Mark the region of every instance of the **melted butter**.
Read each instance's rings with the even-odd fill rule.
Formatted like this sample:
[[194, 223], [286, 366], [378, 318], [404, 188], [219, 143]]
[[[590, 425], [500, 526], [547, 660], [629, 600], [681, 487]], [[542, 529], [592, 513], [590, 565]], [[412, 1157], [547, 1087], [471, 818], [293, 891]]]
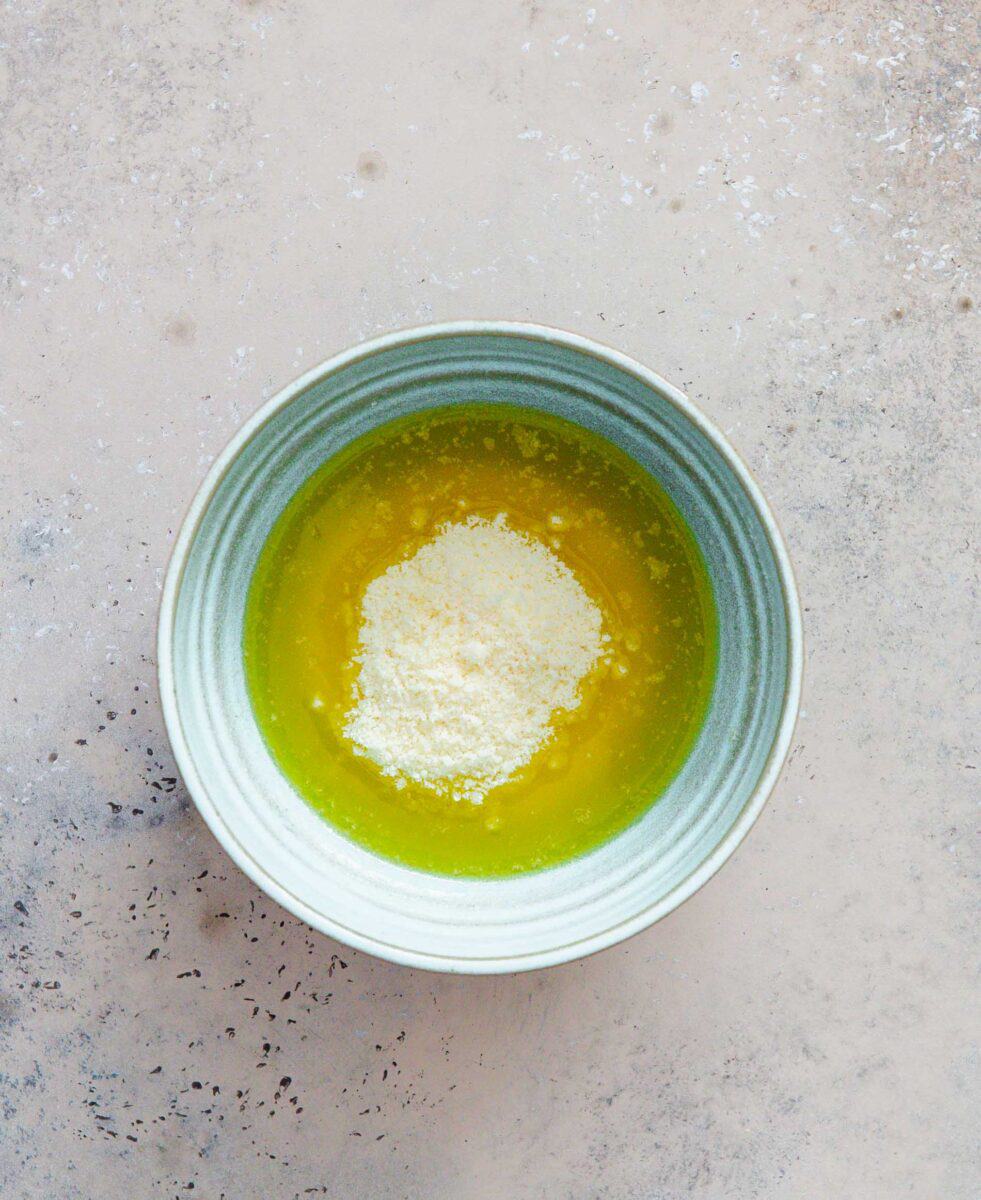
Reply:
[[[260, 556], [247, 600], [244, 645], [247, 678], [257, 722], [277, 763], [303, 797], [345, 835], [386, 857], [417, 868], [455, 875], [500, 876], [554, 865], [594, 848], [638, 818], [659, 796], [678, 770], [704, 719], [715, 670], [716, 617], [708, 576], [693, 537], [664, 490], [624, 453], [597, 435], [548, 415], [505, 406], [474, 405], [417, 414], [371, 432], [324, 465], [299, 491], [278, 520]], [[569, 566], [602, 611], [613, 652], [581, 685], [582, 703], [554, 720], [555, 735], [517, 776], [489, 793], [481, 806], [439, 797], [416, 784], [400, 785], [355, 753], [342, 731], [354, 699], [360, 600], [369, 581], [431, 540], [442, 523], [474, 514], [491, 520], [502, 512], [510, 525], [544, 542]]]

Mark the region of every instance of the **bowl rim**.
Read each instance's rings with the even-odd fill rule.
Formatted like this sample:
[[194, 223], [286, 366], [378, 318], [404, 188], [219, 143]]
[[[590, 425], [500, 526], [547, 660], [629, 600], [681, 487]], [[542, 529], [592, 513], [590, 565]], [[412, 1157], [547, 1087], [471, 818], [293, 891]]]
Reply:
[[[378, 336], [333, 355], [296, 378], [259, 407], [235, 433], [210, 468], [190, 504], [172, 548], [162, 590], [157, 630], [158, 684], [164, 722], [178, 770], [202, 818], [226, 853], [257, 886], [293, 915], [315, 929], [351, 947], [398, 964], [440, 972], [472, 974], [503, 974], [539, 969], [579, 959], [612, 946], [648, 928], [680, 906], [717, 873], [742, 842], [758, 818], [777, 781], [791, 745], [799, 709], [803, 668], [803, 633], [800, 603], [792, 565], [776, 520], [752, 473], [718, 427], [680, 390], [634, 358], [593, 339], [544, 324], [495, 320], [461, 320], [404, 328]], [[758, 784], [726, 834], [701, 863], [663, 897], [602, 932], [536, 952], [484, 958], [467, 958], [407, 950], [329, 919], [283, 885], [245, 850], [223, 818], [198, 772], [182, 728], [173, 669], [173, 634], [176, 608], [189, 552], [208, 506], [233, 462], [255, 435], [277, 412], [314, 384], [348, 366], [390, 348], [459, 335], [505, 335], [560, 345], [586, 353], [631, 375], [655, 389], [687, 417], [715, 446], [742, 485], [763, 527], [774, 554], [788, 626], [788, 664], [779, 724]]]

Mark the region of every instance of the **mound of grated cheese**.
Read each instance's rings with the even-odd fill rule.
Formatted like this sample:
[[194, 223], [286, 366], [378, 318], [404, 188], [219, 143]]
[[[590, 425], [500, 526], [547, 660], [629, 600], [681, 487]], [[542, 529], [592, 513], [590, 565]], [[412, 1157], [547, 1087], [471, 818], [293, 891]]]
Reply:
[[434, 538], [406, 560], [393, 565], [368, 585], [362, 603], [355, 701], [343, 728], [356, 749], [402, 786], [411, 781], [437, 793], [477, 803], [521, 768], [553, 737], [552, 719], [559, 710], [573, 710], [580, 702], [579, 684], [608, 651], [600, 610], [568, 567], [544, 544], [514, 530], [501, 514], [491, 521], [477, 517], [441, 526]]

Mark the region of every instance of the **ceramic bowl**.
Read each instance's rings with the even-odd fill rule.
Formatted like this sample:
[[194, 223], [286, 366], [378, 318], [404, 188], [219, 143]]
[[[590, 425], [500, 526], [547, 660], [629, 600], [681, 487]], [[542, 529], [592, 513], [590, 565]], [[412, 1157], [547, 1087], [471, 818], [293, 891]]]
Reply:
[[[403, 331], [365, 343], [310, 371], [262, 407], [214, 463], [181, 528], [165, 583], [159, 631], [159, 672], [164, 715], [179, 769], [205, 821], [231, 857], [270, 896], [309, 925], [352, 946], [396, 962], [436, 970], [472, 973], [514, 972], [564, 962], [614, 944], [669, 913], [713, 875], [743, 839], [765, 803], [788, 749], [798, 705], [802, 654], [799, 608], [789, 560], [765, 499], [724, 437], [681, 393], [643, 365], [587, 339], [536, 325], [468, 322]], [[720, 623], [717, 679], [704, 728], [677, 777], [646, 814], [610, 842], [569, 863], [501, 881], [454, 879], [421, 872], [384, 860], [343, 837], [302, 800], [273, 762], [253, 718], [243, 667], [242, 632], [247, 588], [261, 548], [273, 524], [299, 486], [329, 457], [369, 429], [409, 412], [468, 401], [505, 402], [558, 414], [611, 439], [657, 477], [683, 513], [702, 549], [715, 591]]]

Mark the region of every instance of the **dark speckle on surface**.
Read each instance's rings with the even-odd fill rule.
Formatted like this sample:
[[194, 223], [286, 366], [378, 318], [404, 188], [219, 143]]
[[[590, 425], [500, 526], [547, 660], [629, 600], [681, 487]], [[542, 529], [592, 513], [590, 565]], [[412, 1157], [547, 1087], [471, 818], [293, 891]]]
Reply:
[[167, 322], [164, 328], [164, 338], [167, 342], [178, 345], [186, 345], [192, 343], [196, 338], [196, 328], [194, 322], [186, 317], [175, 317]]
[[387, 166], [382, 156], [375, 151], [367, 151], [359, 155], [356, 166], [358, 177], [370, 181], [381, 180], [387, 172]]

